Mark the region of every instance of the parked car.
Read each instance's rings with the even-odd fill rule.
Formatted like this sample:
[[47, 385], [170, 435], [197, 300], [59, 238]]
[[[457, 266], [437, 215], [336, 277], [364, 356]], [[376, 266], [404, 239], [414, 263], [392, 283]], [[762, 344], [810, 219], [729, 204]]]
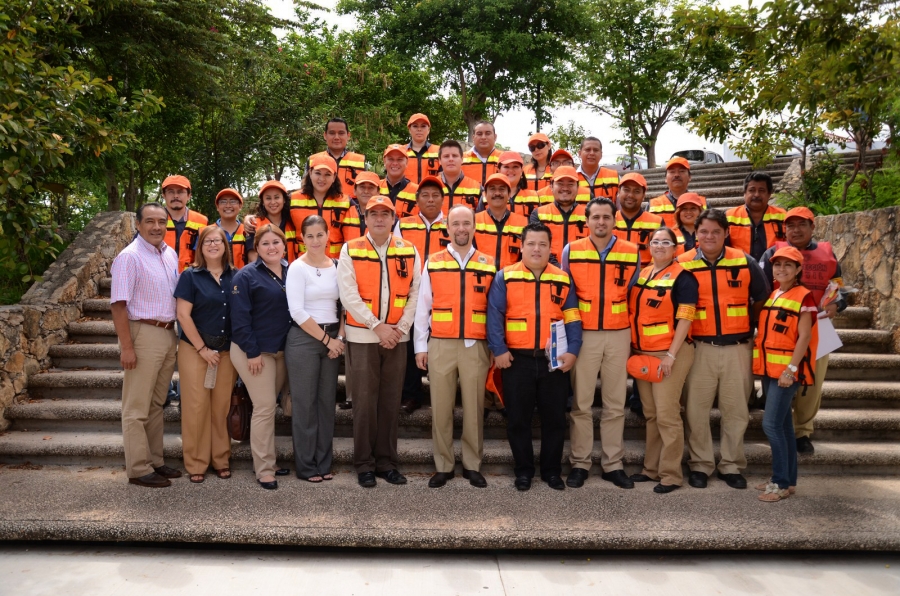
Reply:
[[703, 149], [692, 149], [688, 150], [684, 150], [673, 153], [670, 159], [677, 157], [682, 157], [692, 164], [707, 164], [724, 163], [725, 160], [717, 153]]
[[613, 154], [606, 159], [608, 160], [600, 165], [607, 167], [619, 171], [619, 172], [641, 170], [647, 169], [648, 165], [647, 158], [635, 154], [634, 158], [626, 154]]

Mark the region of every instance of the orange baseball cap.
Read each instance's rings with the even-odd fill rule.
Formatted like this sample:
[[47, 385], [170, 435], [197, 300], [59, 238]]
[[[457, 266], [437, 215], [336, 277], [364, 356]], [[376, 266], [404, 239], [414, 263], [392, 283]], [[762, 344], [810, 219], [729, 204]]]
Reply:
[[404, 157], [407, 157], [407, 150], [406, 146], [398, 144], [391, 144], [385, 149], [383, 153], [383, 157], [387, 157], [390, 153], [398, 153]]
[[419, 189], [426, 185], [431, 186], [436, 186], [440, 188], [443, 194], [444, 185], [443, 181], [437, 176], [430, 175], [425, 177], [419, 182], [418, 187]]
[[697, 206], [701, 209], [705, 208], [704, 207], [703, 197], [696, 193], [684, 193], [677, 199], [676, 209], [688, 204], [692, 204]]
[[511, 184], [508, 178], [505, 174], [499, 173], [495, 173], [488, 177], [484, 184], [485, 190], [491, 183], [500, 183], [505, 184], [506, 187], [512, 190]]
[[786, 246], [776, 250], [769, 260], [771, 262], [780, 257], [789, 259], [801, 265], [803, 264], [804, 259], [802, 253], [796, 248], [792, 246]]
[[542, 133], [535, 133], [529, 137], [528, 142], [528, 146], [533, 142], [540, 142], [549, 143], [551, 142], [548, 136]]
[[276, 188], [280, 190], [284, 193], [285, 197], [289, 194], [286, 188], [280, 181], [274, 180], [268, 180], [263, 184], [259, 190], [258, 196], [261, 197], [265, 191], [271, 188]]
[[314, 170], [324, 168], [335, 174], [337, 169], [337, 165], [334, 159], [326, 154], [321, 153], [312, 156], [310, 160], [310, 170]]
[[225, 188], [218, 193], [215, 198], [216, 205], [221, 197], [228, 196], [232, 196], [238, 199], [241, 205], [243, 205], [243, 198], [237, 190], [232, 188]]
[[520, 153], [513, 151], [504, 151], [499, 157], [499, 164], [515, 163], [519, 163], [520, 165], [524, 165], [524, 161]]
[[685, 158], [678, 156], [680, 157], [675, 157], [669, 160], [666, 165], [667, 170], [674, 165], [678, 165], [682, 166], [690, 171], [690, 163]]
[[574, 158], [569, 152], [564, 149], [558, 149], [551, 155], [550, 160], [551, 162], [555, 160], [561, 159], [563, 158], [568, 159], [574, 162]]
[[628, 358], [626, 366], [627, 373], [631, 375], [633, 378], [648, 381], [652, 383], [661, 382], [663, 378], [660, 370], [661, 360], [655, 357], [646, 355], [634, 355]]
[[578, 174], [574, 167], [570, 166], [559, 166], [554, 173], [552, 180], [554, 181], [564, 179], [570, 179], [576, 182], [580, 181], [579, 180]]
[[630, 172], [621, 178], [619, 184], [620, 186], [627, 182], [633, 182], [641, 186], [646, 190], [648, 186], [646, 181], [644, 177], [640, 174], [635, 172]]
[[407, 123], [407, 127], [418, 121], [422, 121], [430, 127], [431, 125], [429, 118], [425, 114], [419, 113], [414, 113], [409, 119]]
[[381, 180], [376, 173], [371, 171], [358, 172], [354, 182], [354, 186], [358, 185], [361, 183], [369, 183], [373, 184], [377, 187], [380, 186]]
[[163, 190], [169, 186], [179, 186], [186, 189], [191, 190], [191, 185], [189, 180], [185, 176], [179, 175], [172, 175], [165, 178], [161, 186]]
[[815, 217], [814, 213], [806, 207], [799, 206], [801, 207], [795, 207], [789, 210], [785, 215], [785, 221], [792, 217], [797, 217], [811, 221], [814, 221]]
[[366, 212], [375, 208], [380, 207], [387, 209], [395, 213], [396, 211], [394, 205], [388, 196], [379, 195], [370, 198], [365, 207]]

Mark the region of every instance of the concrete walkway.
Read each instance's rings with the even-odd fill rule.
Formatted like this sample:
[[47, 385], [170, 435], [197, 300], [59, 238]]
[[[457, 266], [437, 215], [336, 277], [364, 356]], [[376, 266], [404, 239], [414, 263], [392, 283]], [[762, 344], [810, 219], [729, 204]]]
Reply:
[[[668, 495], [653, 494], [650, 482], [625, 491], [592, 475], [583, 489], [555, 492], [539, 481], [525, 494], [513, 490], [511, 476], [488, 476], [489, 488], [478, 490], [459, 477], [441, 489], [427, 489], [427, 475], [410, 475], [409, 485], [397, 487], [380, 482], [375, 489], [361, 489], [354, 473], [339, 473], [334, 481], [313, 485], [290, 476], [280, 480], [279, 491], [262, 491], [249, 471], [237, 471], [230, 481], [211, 477], [197, 486], [182, 478], [166, 489], [149, 489], [127, 484], [122, 467], [101, 468], [5, 466], [0, 469], [0, 540], [55, 540], [165, 542], [435, 549], [535, 549], [900, 550], [900, 477], [830, 476], [801, 477], [797, 495], [779, 504], [760, 503], [753, 488], [737, 492], [714, 479], [705, 491], [685, 487]], [[751, 477], [751, 486], [763, 478]]]

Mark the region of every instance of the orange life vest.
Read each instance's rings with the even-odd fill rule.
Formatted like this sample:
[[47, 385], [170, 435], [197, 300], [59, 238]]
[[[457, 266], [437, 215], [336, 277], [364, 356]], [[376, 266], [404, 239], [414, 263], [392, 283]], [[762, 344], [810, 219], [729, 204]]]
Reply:
[[521, 349], [532, 350], [545, 348], [550, 337], [550, 325], [554, 322], [561, 321], [568, 323], [579, 320], [579, 312], [577, 308], [562, 310], [570, 289], [570, 278], [564, 271], [548, 263], [538, 281], [526, 266], [521, 262], [503, 269], [502, 273], [507, 294], [506, 325], [506, 344], [511, 349]]
[[685, 253], [685, 237], [681, 229], [677, 227], [671, 228], [676, 237], [675, 257], [676, 258]]
[[513, 212], [528, 218], [535, 209], [543, 205], [553, 202], [552, 194], [548, 197], [542, 197], [532, 190], [524, 189], [517, 192], [514, 196], [510, 198], [510, 205], [509, 209]]
[[545, 170], [543, 175], [540, 179], [537, 176], [535, 167], [533, 163], [529, 163], [523, 167], [523, 174], [525, 177], [528, 184], [528, 189], [535, 191], [539, 191], [548, 186], [552, 180], [552, 173], [550, 172], [549, 163]]
[[578, 297], [578, 304], [584, 330], [615, 330], [629, 328], [628, 293], [628, 285], [639, 265], [639, 251], [635, 244], [617, 238], [603, 262], [591, 238], [587, 237], [570, 243], [568, 257], [569, 269]]
[[297, 232], [297, 245], [298, 255], [305, 254], [306, 248], [302, 241], [302, 223], [309, 215], [318, 215], [323, 217], [328, 227], [328, 245], [325, 253], [332, 258], [338, 258], [344, 241], [341, 226], [343, 216], [350, 209], [350, 201], [346, 195], [334, 198], [326, 198], [320, 208], [314, 197], [310, 197], [297, 190], [291, 195], [290, 208], [291, 219]]
[[180, 236], [176, 246], [176, 230], [175, 223], [167, 213], [167, 225], [164, 240], [167, 245], [175, 250], [178, 257], [178, 273], [182, 272], [193, 263], [195, 257], [196, 241], [201, 229], [208, 225], [208, 218], [198, 212], [187, 209], [187, 219], [184, 229]]
[[585, 206], [577, 203], [570, 212], [567, 220], [554, 202], [550, 204], [542, 206], [537, 209], [537, 215], [539, 220], [551, 229], [551, 254], [560, 262], [562, 255], [563, 248], [569, 243], [588, 236], [589, 232], [585, 215]]
[[[800, 250], [804, 258], [801, 280], [804, 286], [810, 290], [817, 306], [821, 303], [822, 298], [829, 282], [834, 280], [841, 285], [843, 280], [835, 277], [838, 264], [833, 252], [830, 242], [819, 241], [815, 250]], [[790, 245], [786, 242], [778, 242], [773, 246], [777, 249]], [[778, 287], [777, 281], [773, 284]]]
[[638, 245], [642, 268], [651, 262], [651, 257], [649, 247], [649, 242], [652, 235], [655, 230], [662, 226], [663, 222], [662, 218], [642, 211], [638, 217], [632, 222], [631, 226], [626, 222], [620, 211], [617, 211], [615, 218], [615, 227], [613, 233], [618, 238]]
[[[726, 216], [729, 223], [729, 234], [731, 246], [741, 250], [746, 253], [750, 253], [752, 246], [753, 222], [745, 204], [728, 210]], [[766, 238], [766, 248], [773, 246], [776, 242], [785, 240], [784, 229], [784, 221], [786, 210], [775, 206], [768, 206], [763, 216], [763, 227]]]
[[[760, 315], [758, 331], [753, 350], [753, 373], [778, 379], [792, 359], [799, 333], [799, 321], [803, 302], [807, 294], [812, 294], [808, 289], [800, 285], [796, 285], [777, 297], [778, 291], [774, 292], [765, 303]], [[796, 373], [797, 380], [803, 385], [812, 385], [815, 381], [815, 369], [818, 340], [818, 327], [816, 323], [816, 313], [812, 312], [812, 322], [811, 339]]]
[[[670, 197], [668, 192], [649, 201], [649, 212], [662, 218], [665, 223], [666, 227], [673, 228], [678, 227], [675, 220], [676, 202], [672, 202], [674, 197]], [[708, 209], [706, 198], [701, 197], [703, 203], [702, 210]]]
[[595, 178], [593, 186], [591, 185], [586, 177], [583, 173], [579, 172], [578, 192], [576, 198], [576, 202], [581, 203], [588, 203], [592, 198], [601, 197], [606, 197], [615, 200], [618, 192], [619, 180], [618, 171], [608, 168], [600, 167]]
[[364, 234], [363, 228], [364, 224], [364, 217], [360, 210], [358, 202], [352, 198], [350, 207], [344, 215], [341, 221], [341, 227], [343, 238], [345, 243], [360, 237]]
[[490, 175], [499, 172], [499, 158], [502, 152], [495, 148], [490, 154], [484, 162], [475, 154], [474, 149], [467, 151], [463, 154], [462, 165], [462, 170], [464, 175], [476, 181], [481, 187]]
[[481, 186], [477, 181], [471, 178], [464, 176], [453, 190], [445, 181], [443, 188], [444, 197], [442, 211], [445, 218], [447, 217], [450, 208], [458, 204], [466, 204], [474, 210], [477, 208], [481, 194]]
[[237, 269], [242, 268], [246, 263], [246, 238], [243, 223], [239, 223], [238, 227], [231, 237], [230, 244], [233, 260], [233, 266]]
[[403, 218], [399, 222], [400, 235], [403, 239], [412, 243], [417, 249], [423, 266], [431, 254], [444, 249], [450, 244], [450, 238], [445, 221], [438, 221], [431, 224], [430, 230], [419, 214]]
[[674, 337], [677, 323], [676, 316], [677, 308], [673, 300], [673, 291], [676, 279], [685, 272], [681, 264], [675, 262], [653, 275], [651, 265], [642, 270], [636, 283], [631, 289], [629, 297], [629, 308], [632, 318], [631, 325], [632, 349], [650, 352], [669, 350]]
[[[286, 258], [288, 263], [292, 263], [300, 255], [298, 247], [298, 236], [293, 223], [292, 219], [287, 219], [284, 223], [283, 231], [286, 238]], [[257, 218], [256, 231], [264, 226], [272, 223], [266, 218]], [[246, 245], [246, 252], [254, 250], [252, 245]]]
[[487, 298], [489, 288], [497, 271], [492, 258], [476, 250], [466, 264], [465, 269], [461, 271], [459, 262], [445, 249], [430, 255], [427, 267], [431, 283], [433, 297], [431, 317], [431, 337], [445, 339], [471, 339], [486, 340]]
[[411, 144], [407, 144], [407, 153], [408, 161], [404, 176], [417, 185], [422, 179], [427, 176], [435, 176], [440, 172], [439, 155], [439, 146], [432, 143], [426, 143], [426, 147], [421, 155], [417, 155], [415, 151], [411, 148]]
[[[377, 251], [365, 235], [347, 243], [348, 254], [352, 261], [355, 271], [359, 294], [366, 305], [374, 314], [388, 324], [397, 324], [402, 316], [409, 297], [415, 259], [415, 248], [413, 244], [394, 235], [390, 238], [385, 261], [387, 269], [389, 294], [388, 301], [388, 311], [383, 318], [381, 311], [382, 262]], [[354, 319], [348, 311], [346, 324], [356, 327], [366, 328], [365, 324]]]
[[724, 247], [724, 255], [712, 268], [703, 258], [697, 259], [697, 249], [686, 252], [677, 259], [680, 264], [695, 275], [699, 286], [699, 298], [692, 327], [692, 337], [697, 338], [708, 338], [723, 335], [750, 334], [750, 290], [751, 276], [747, 256], [743, 251], [729, 247]]
[[359, 153], [347, 152], [338, 160], [333, 157], [328, 151], [324, 151], [309, 157], [310, 161], [316, 155], [324, 155], [333, 158], [337, 164], [337, 175], [341, 181], [343, 194], [347, 196], [353, 196], [355, 188], [355, 181], [357, 173], [365, 170], [365, 156]]
[[503, 227], [502, 231], [498, 232], [497, 225], [488, 210], [479, 212], [475, 216], [475, 245], [483, 252], [493, 256], [495, 263], [501, 268], [514, 264], [521, 259], [521, 234], [528, 222], [525, 216], [511, 212]]
[[[416, 202], [416, 193], [418, 189], [418, 185], [407, 179], [407, 183], [397, 194], [394, 203], [396, 211], [396, 217], [403, 218], [418, 214], [418, 208]], [[390, 196], [390, 190], [386, 178], [380, 182], [379, 194], [383, 196]]]

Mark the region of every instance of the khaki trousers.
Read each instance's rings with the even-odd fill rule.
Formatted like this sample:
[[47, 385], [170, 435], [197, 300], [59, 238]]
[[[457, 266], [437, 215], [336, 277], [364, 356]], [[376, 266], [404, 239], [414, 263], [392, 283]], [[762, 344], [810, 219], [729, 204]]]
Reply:
[[208, 363], [189, 342], [182, 340], [179, 344], [177, 357], [181, 391], [181, 422], [184, 465], [189, 475], [204, 474], [210, 466], [217, 470], [228, 468], [231, 451], [230, 438], [227, 427], [227, 417], [230, 406], [230, 399], [237, 376], [228, 351], [220, 352], [215, 389], [205, 389], [204, 384]]
[[453, 443], [453, 412], [458, 384], [461, 392], [463, 415], [463, 425], [461, 439], [463, 469], [479, 471], [483, 455], [483, 420], [485, 385], [490, 362], [490, 352], [485, 341], [476, 341], [474, 346], [466, 348], [464, 339], [447, 339], [431, 338], [428, 342], [428, 367], [432, 412], [432, 431], [436, 472], [453, 473], [455, 466]]
[[257, 479], [268, 476], [273, 476], [276, 469], [275, 426], [274, 422], [277, 397], [282, 390], [287, 388], [287, 377], [283, 351], [273, 353], [262, 353], [263, 369], [258, 375], [250, 375], [247, 354], [240, 349], [236, 343], [231, 343], [231, 361], [247, 389], [253, 405], [253, 412], [251, 420], [250, 445]]
[[627, 388], [626, 364], [630, 353], [630, 329], [614, 330], [584, 331], [582, 349], [572, 371], [574, 395], [570, 416], [571, 467], [587, 470], [591, 469], [591, 457], [594, 439], [592, 411], [595, 396], [597, 376], [599, 372], [602, 389], [602, 407], [600, 423], [601, 465], [604, 473], [623, 469], [625, 408]]
[[[681, 486], [683, 482], [682, 461], [684, 453], [684, 433], [681, 415], [680, 401], [684, 381], [694, 361], [694, 347], [684, 343], [679, 351], [670, 376], [658, 384], [642, 380], [637, 380], [643, 411], [646, 419], [646, 446], [643, 473], [665, 485], [674, 485]], [[666, 351], [658, 352], [636, 352], [660, 358], [665, 357]]]
[[122, 395], [122, 424], [127, 477], [138, 478], [154, 472], [154, 468], [164, 466], [163, 443], [163, 408], [176, 361], [176, 338], [174, 330], [168, 330], [130, 320], [129, 328], [137, 360], [135, 369], [124, 371]]
[[721, 457], [717, 470], [723, 474], [736, 474], [748, 466], [744, 451], [744, 435], [749, 421], [748, 402], [752, 387], [752, 342], [730, 346], [717, 346], [697, 341], [694, 362], [686, 380], [687, 394], [685, 416], [690, 470], [711, 475], [716, 469], [709, 414], [718, 393], [718, 408], [721, 414], [720, 431], [720, 443]]
[[805, 386], [805, 396], [803, 386], [797, 391], [793, 404], [793, 423], [796, 438], [808, 437], [812, 434], [814, 427], [814, 419], [818, 412], [821, 404], [822, 386], [828, 369], [829, 355], [826, 355], [816, 360], [815, 385]]

